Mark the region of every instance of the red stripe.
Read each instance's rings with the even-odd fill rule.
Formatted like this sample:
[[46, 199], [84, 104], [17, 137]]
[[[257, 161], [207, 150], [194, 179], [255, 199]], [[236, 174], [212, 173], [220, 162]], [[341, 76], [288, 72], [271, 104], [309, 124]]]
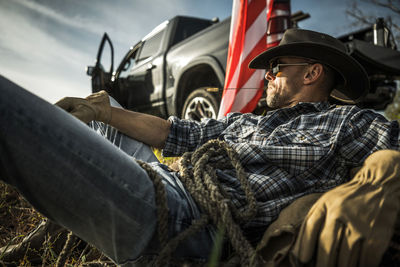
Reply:
[[266, 3], [267, 0], [253, 0], [248, 4], [247, 13], [248, 11], [247, 16], [248, 16], [246, 24], [248, 24], [246, 26], [247, 30], [254, 22], [263, 10], [265, 9]]
[[[248, 29], [254, 22], [265, 7], [265, 0], [254, 0], [247, 6], [247, 0], [241, 0], [241, 12], [239, 12], [238, 25], [236, 33], [233, 40], [231, 49], [232, 53], [229, 53], [232, 59], [232, 60], [228, 62], [226, 79], [225, 82], [225, 87], [230, 86], [230, 87], [235, 86], [237, 90], [232, 91], [230, 90], [228, 94], [225, 89], [223, 94], [224, 102], [224, 107], [225, 109], [224, 114], [226, 115], [231, 109], [233, 105], [235, 97], [238, 91], [242, 87], [237, 85], [246, 83], [248, 78], [254, 73], [254, 70], [249, 70], [247, 66], [249, 62], [255, 55], [254, 50], [251, 51], [250, 55], [248, 55], [244, 61], [239, 64], [241, 55], [243, 51], [245, 40], [245, 34]], [[236, 85], [231, 84], [235, 71], [239, 66], [239, 76]], [[264, 39], [264, 45], [265, 43], [265, 37], [260, 39]]]
[[[245, 36], [246, 32], [264, 9], [267, 2], [268, 5], [268, 12], [266, 15], [266, 24], [271, 17], [273, 10], [277, 9], [288, 10], [290, 14], [290, 3], [280, 4], [276, 3], [275, 5], [273, 0], [254, 0], [248, 3], [248, 0], [241, 0], [238, 6], [239, 9], [237, 21], [237, 27], [233, 31], [231, 43], [229, 45], [225, 84], [225, 89], [223, 94], [224, 104], [225, 111], [221, 109], [221, 112], [225, 115], [230, 112], [236, 96], [239, 89], [245, 85], [256, 70], [248, 69], [249, 62], [257, 55], [266, 49], [278, 45], [279, 41], [270, 44], [266, 44], [266, 33], [259, 33], [262, 34], [254, 47], [239, 66], [241, 56], [243, 52], [244, 46], [246, 40]], [[264, 90], [258, 90], [255, 95], [244, 107], [240, 108], [240, 112], [252, 112], [256, 106]], [[237, 67], [239, 72], [237, 84], [231, 84], [238, 90], [230, 90], [226, 90], [231, 83]], [[255, 88], [263, 88], [264, 82], [262, 79], [258, 84], [254, 85]]]
[[[265, 50], [265, 35], [259, 41], [253, 50], [249, 54], [245, 59], [240, 66], [240, 72], [238, 80], [236, 85], [231, 85], [236, 87], [234, 91], [236, 93], [230, 92], [231, 98], [234, 98], [238, 92], [250, 78], [256, 70], [248, 68], [248, 63], [257, 55], [262, 51]], [[252, 101], [256, 104], [249, 102], [245, 107], [250, 104], [249, 108], [254, 108], [260, 98], [262, 94], [262, 90], [259, 90], [256, 94]], [[234, 99], [229, 99], [230, 101], [226, 106], [224, 113], [225, 117], [228, 112], [230, 112], [232, 107], [234, 103]], [[263, 88], [263, 78], [258, 85], [254, 85], [254, 88]], [[233, 91], [231, 87], [229, 91]], [[252, 111], [245, 111], [250, 113]], [[237, 111], [239, 110], [234, 110]]]
[[268, 9], [267, 18], [267, 22], [270, 20], [273, 8], [274, 2], [275, 1], [271, 0], [269, 2]]
[[252, 59], [266, 49], [266, 36], [264, 35], [258, 42], [254, 48], [244, 60], [241, 65], [240, 67], [240, 71], [241, 75], [239, 76], [239, 80], [237, 86], [238, 88], [242, 88], [243, 86], [251, 76], [254, 73], [255, 69], [250, 69], [249, 70], [248, 65]]
[[[266, 36], [264, 32], [262, 36], [260, 36], [259, 40], [252, 50], [243, 61], [242, 61], [240, 66], [236, 66], [240, 68], [240, 73], [237, 85], [235, 85], [235, 87], [240, 88], [246, 83], [249, 78], [254, 72], [254, 70], [248, 68], [248, 65], [253, 58], [260, 53], [265, 50], [266, 46], [265, 47], [266, 38], [265, 40]], [[224, 85], [229, 86], [232, 79], [231, 79]]]
[[[244, 44], [246, 28], [247, 8], [247, 0], [241, 0], [240, 4], [236, 29], [234, 29], [235, 33], [232, 40], [232, 46], [228, 48], [230, 48], [229, 55], [231, 60], [227, 62], [229, 65], [227, 69], [227, 73], [225, 81], [225, 87], [227, 87], [231, 82], [235, 73], [237, 67], [239, 66], [241, 53], [242, 53]], [[231, 91], [227, 94], [225, 89], [223, 95], [225, 103], [224, 108], [226, 110], [231, 110], [237, 91]]]
[[[245, 16], [245, 12], [247, 3], [247, 0], [241, 0], [238, 14], [237, 27], [233, 30], [234, 32], [232, 40], [232, 43], [230, 43], [228, 53], [228, 59], [226, 72], [225, 83], [225, 87], [229, 84], [234, 74], [235, 70], [239, 63], [241, 52], [243, 47], [245, 26], [243, 20]], [[225, 91], [224, 94], [225, 96]]]
[[289, 2], [287, 3], [275, 3], [273, 6], [273, 10], [281, 10], [288, 11], [290, 15], [290, 4]]
[[228, 86], [232, 80], [236, 67], [238, 67], [240, 61], [240, 57], [244, 48], [245, 34], [250, 26], [251, 26], [260, 13], [264, 10], [265, 6], [266, 0], [253, 0], [248, 4], [248, 0], [242, 0], [240, 8], [241, 8], [241, 12], [239, 12], [239, 18], [238, 20], [241, 28], [237, 30], [235, 36], [234, 40], [235, 40], [230, 48], [234, 46], [234, 49], [230, 49], [229, 55], [232, 59], [227, 67], [227, 76], [225, 80], [225, 86]]

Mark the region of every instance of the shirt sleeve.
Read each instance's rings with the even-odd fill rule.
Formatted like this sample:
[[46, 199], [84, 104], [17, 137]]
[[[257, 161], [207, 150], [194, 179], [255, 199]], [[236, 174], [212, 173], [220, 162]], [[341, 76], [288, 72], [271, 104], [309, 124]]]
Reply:
[[359, 110], [350, 117], [348, 125], [345, 124], [343, 137], [339, 143], [340, 146], [339, 151], [340, 156], [349, 164], [353, 166], [359, 166], [369, 155], [378, 150], [389, 149], [399, 150], [399, 125], [397, 121], [388, 121], [381, 115], [371, 110]]
[[171, 125], [170, 132], [167, 138], [163, 152], [163, 156], [181, 156], [185, 152], [189, 151], [193, 151], [200, 146], [210, 140], [218, 138], [220, 134], [224, 131], [228, 124], [226, 119], [217, 120], [213, 119], [206, 119], [201, 122], [192, 121], [180, 119], [174, 116], [173, 116], [168, 119], [172, 124]]

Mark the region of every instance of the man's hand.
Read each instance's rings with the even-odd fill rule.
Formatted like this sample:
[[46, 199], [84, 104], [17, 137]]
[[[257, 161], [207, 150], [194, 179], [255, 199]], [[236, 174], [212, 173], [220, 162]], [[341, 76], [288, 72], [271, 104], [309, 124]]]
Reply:
[[294, 259], [303, 263], [315, 262], [315, 266], [378, 266], [392, 236], [400, 205], [400, 152], [386, 150], [374, 153], [366, 160], [363, 167], [351, 181], [325, 193], [314, 205], [310, 210], [302, 225], [292, 252]]
[[85, 98], [66, 97], [54, 104], [65, 110], [85, 123], [87, 123], [93, 120], [100, 121], [109, 124], [111, 120], [111, 109], [110, 102], [108, 94], [104, 91], [100, 91], [89, 96]]
[[163, 148], [170, 130], [171, 123], [168, 121], [155, 116], [131, 111], [116, 107], [111, 107], [108, 94], [104, 91], [100, 91], [89, 96], [84, 99], [82, 98], [67, 97], [60, 100], [55, 105], [59, 106], [85, 123], [87, 123], [93, 120], [100, 121], [110, 125], [134, 139], [157, 148]]

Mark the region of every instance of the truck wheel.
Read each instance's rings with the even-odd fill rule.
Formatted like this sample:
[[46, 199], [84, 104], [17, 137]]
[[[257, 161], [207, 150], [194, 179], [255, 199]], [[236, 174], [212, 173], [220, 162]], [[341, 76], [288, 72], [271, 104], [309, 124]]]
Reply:
[[209, 87], [204, 87], [195, 90], [188, 96], [184, 104], [182, 111], [182, 118], [185, 119], [200, 121], [205, 118], [212, 118], [216, 119], [218, 114], [219, 103], [214, 95], [205, 90]]

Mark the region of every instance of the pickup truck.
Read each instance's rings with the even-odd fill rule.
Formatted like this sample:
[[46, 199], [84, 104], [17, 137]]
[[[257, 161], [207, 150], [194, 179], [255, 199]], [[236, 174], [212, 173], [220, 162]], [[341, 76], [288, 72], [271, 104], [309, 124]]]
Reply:
[[[114, 52], [112, 43], [106, 32], [103, 37], [100, 44], [95, 65], [87, 68], [87, 73], [92, 79], [92, 91], [106, 90], [112, 96], [125, 108], [154, 115], [165, 118], [172, 115], [188, 119], [200, 120], [207, 117], [216, 118], [222, 93], [224, 81], [229, 40], [230, 17], [219, 23], [217, 19], [209, 20], [182, 16], [178, 16], [162, 23], [129, 50], [114, 72], [113, 67], [113, 58]], [[382, 110], [393, 101], [397, 86], [394, 79], [400, 79], [400, 54], [383, 21], [379, 19], [376, 24], [361, 30], [338, 37], [342, 41], [347, 45], [349, 53], [359, 61], [366, 69], [371, 81], [371, 91], [364, 100], [356, 104], [364, 108], [373, 108], [377, 110]], [[109, 47], [111, 58], [110, 69], [104, 70], [101, 60], [104, 48], [107, 43]], [[262, 98], [255, 112], [259, 112], [266, 108], [264, 98]], [[298, 12], [291, 16], [292, 25], [297, 26]], [[335, 100], [331, 99], [333, 103], [344, 104]]]
[[[216, 20], [208, 20], [182, 16], [178, 16], [161, 24], [130, 49], [114, 72], [113, 69], [113, 48], [112, 43], [107, 34], [103, 36], [98, 52], [95, 66], [87, 68], [87, 74], [92, 77], [92, 91], [106, 90], [112, 96], [125, 108], [154, 115], [165, 118], [171, 115], [198, 120], [205, 117], [217, 117], [222, 90], [211, 91], [204, 88], [223, 88], [228, 46], [230, 18], [220, 22]], [[111, 51], [111, 66], [109, 70], [104, 70], [100, 60], [106, 43]]]

